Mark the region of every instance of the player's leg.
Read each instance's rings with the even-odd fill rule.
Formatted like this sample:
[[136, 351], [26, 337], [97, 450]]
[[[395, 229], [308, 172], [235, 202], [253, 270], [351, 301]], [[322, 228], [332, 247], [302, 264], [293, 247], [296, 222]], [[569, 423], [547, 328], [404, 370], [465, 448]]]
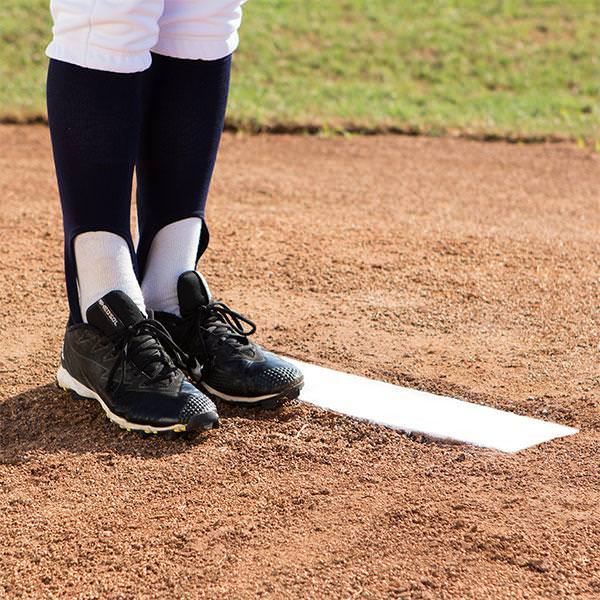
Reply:
[[203, 222], [206, 199], [221, 135], [228, 93], [232, 53], [238, 45], [238, 31], [241, 21], [243, 0], [206, 0], [195, 2], [167, 0], [159, 23], [160, 31], [159, 38], [153, 49], [154, 61], [146, 79], [144, 125], [137, 169], [138, 185], [138, 214], [141, 234], [138, 255], [140, 270], [146, 274], [143, 280], [144, 293], [151, 303], [164, 309], [177, 310], [176, 293], [177, 276], [185, 270], [194, 268], [197, 258], [208, 239], [208, 233]]
[[147, 319], [142, 294], [136, 277], [130, 227], [130, 202], [133, 169], [138, 151], [142, 112], [142, 72], [151, 63], [150, 49], [158, 38], [158, 20], [162, 12], [162, 0], [105, 0], [73, 2], [69, 0], [53, 0], [54, 38], [47, 51], [50, 58], [47, 86], [48, 115], [63, 215], [65, 240], [65, 267], [70, 313], [58, 376], [59, 385], [80, 395], [96, 399], [112, 420], [127, 428], [151, 431], [197, 429], [211, 426], [216, 420], [214, 405], [186, 380], [176, 365], [183, 364], [183, 356], [160, 325]]
[[149, 308], [170, 311], [177, 311], [177, 278], [182, 272], [194, 268], [199, 254], [200, 241], [204, 247], [209, 236], [204, 221], [206, 200], [222, 131], [228, 92], [231, 60], [230, 55], [213, 60], [183, 59], [154, 54], [153, 63], [147, 74], [144, 96], [145, 106], [139, 157], [136, 168], [139, 230], [138, 261], [143, 274], [142, 287]]
[[[48, 117], [64, 219], [66, 270], [71, 316], [74, 321], [85, 320], [87, 307], [112, 288], [111, 274], [117, 278], [117, 267], [121, 266], [120, 283], [144, 312], [143, 298], [135, 277], [132, 260], [119, 260], [108, 269], [103, 268], [105, 261], [132, 248], [130, 229], [130, 201], [133, 170], [138, 147], [142, 113], [142, 89], [143, 73], [151, 63], [150, 50], [158, 39], [158, 21], [164, 9], [164, 0], [80, 0], [51, 0], [51, 11], [54, 19], [53, 38], [47, 49], [50, 60], [47, 84]], [[110, 232], [114, 235], [88, 235], [87, 232]]]
[[145, 311], [142, 295], [134, 273], [133, 250], [130, 229], [130, 202], [133, 170], [140, 132], [142, 73], [117, 73], [87, 68], [53, 59], [49, 63], [47, 86], [48, 117], [63, 215], [65, 243], [65, 269], [71, 320], [75, 322], [85, 321], [87, 308], [112, 289], [120, 289], [128, 294], [141, 311]]
[[[158, 53], [149, 72], [142, 140], [137, 168], [138, 184], [138, 210], [141, 234], [138, 255], [145, 301], [179, 344], [203, 365], [200, 383], [206, 390], [222, 399], [246, 403], [271, 403], [279, 399], [297, 396], [302, 383], [302, 374], [294, 367], [248, 340], [255, 326], [224, 305], [213, 300], [204, 279], [195, 272], [196, 262], [209, 240], [204, 220], [204, 208], [222, 129], [229, 83], [230, 55], [238, 43], [237, 30], [241, 16], [241, 0], [210, 0], [195, 3], [167, 0], [160, 24], [160, 38], [153, 52]], [[242, 329], [243, 321], [251, 328]]]

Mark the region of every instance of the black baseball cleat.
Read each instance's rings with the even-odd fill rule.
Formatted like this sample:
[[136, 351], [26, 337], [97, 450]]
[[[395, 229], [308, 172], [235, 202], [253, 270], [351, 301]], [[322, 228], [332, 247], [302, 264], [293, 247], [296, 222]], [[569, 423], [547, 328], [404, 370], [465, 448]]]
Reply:
[[213, 300], [205, 279], [195, 271], [188, 271], [180, 276], [178, 282], [178, 295], [181, 317], [166, 313], [156, 312], [154, 317], [163, 324], [178, 345], [197, 362], [196, 368], [191, 370], [191, 375], [201, 388], [211, 395], [225, 401], [247, 405], [259, 405], [265, 408], [273, 407], [283, 400], [297, 398], [303, 385], [303, 375], [298, 368], [248, 339], [256, 330], [254, 323], [221, 302]]
[[162, 325], [156, 321], [145, 317], [129, 297], [121, 291], [112, 291], [87, 309], [87, 324], [67, 325], [57, 380], [59, 386], [77, 396], [97, 400], [110, 420], [124, 429], [150, 433], [198, 432], [218, 426], [217, 410], [212, 400], [188, 381], [181, 370], [185, 365], [186, 355], [173, 341]]

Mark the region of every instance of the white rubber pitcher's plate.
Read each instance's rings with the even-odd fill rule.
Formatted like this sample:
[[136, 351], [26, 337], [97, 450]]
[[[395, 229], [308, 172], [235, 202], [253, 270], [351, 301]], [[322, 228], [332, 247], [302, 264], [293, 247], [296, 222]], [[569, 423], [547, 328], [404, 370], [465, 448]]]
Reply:
[[357, 418], [408, 432], [417, 432], [433, 438], [471, 444], [507, 452], [516, 452], [552, 439], [577, 433], [577, 429], [447, 397], [395, 385], [288, 359], [304, 372], [305, 384], [299, 399], [304, 402]]

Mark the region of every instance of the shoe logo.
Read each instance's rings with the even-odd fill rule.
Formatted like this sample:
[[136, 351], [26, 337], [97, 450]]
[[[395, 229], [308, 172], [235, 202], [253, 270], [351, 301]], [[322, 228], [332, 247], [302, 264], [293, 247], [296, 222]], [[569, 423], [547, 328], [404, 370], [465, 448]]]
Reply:
[[110, 308], [104, 301], [103, 299], [99, 299], [98, 303], [102, 310], [115, 327], [119, 327], [119, 321]]

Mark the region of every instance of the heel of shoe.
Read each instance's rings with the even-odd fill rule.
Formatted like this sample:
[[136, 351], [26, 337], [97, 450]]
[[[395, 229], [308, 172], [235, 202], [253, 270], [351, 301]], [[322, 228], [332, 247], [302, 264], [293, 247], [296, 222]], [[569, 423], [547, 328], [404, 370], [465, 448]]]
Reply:
[[73, 377], [65, 368], [61, 363], [58, 369], [56, 376], [56, 382], [58, 387], [75, 395], [83, 398], [98, 399], [98, 395]]

